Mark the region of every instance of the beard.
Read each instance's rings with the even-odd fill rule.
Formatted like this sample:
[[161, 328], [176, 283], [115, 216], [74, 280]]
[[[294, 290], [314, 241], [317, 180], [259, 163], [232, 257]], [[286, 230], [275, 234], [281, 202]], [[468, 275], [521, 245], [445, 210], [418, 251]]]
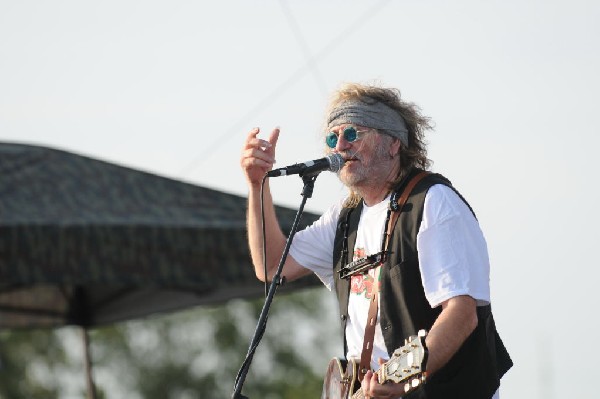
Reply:
[[367, 187], [387, 182], [390, 177], [392, 166], [390, 162], [389, 149], [386, 141], [382, 141], [374, 150], [370, 159], [365, 160], [363, 156], [357, 154], [358, 151], [354, 153], [341, 154], [348, 160], [342, 169], [338, 172], [338, 176], [342, 183], [351, 189], [360, 192], [362, 187]]
[[366, 169], [361, 165], [357, 165], [358, 161], [350, 161], [354, 164], [350, 165], [345, 165], [342, 169], [338, 174], [340, 181], [349, 188], [354, 189], [362, 183], [366, 181], [367, 177]]

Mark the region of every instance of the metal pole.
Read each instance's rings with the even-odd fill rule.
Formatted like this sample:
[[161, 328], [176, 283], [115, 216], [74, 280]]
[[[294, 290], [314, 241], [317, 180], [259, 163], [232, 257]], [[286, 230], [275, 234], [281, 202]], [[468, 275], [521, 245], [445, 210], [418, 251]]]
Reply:
[[84, 357], [86, 377], [87, 388], [88, 394], [88, 399], [96, 399], [96, 391], [92, 373], [92, 368], [90, 351], [90, 347], [89, 336], [88, 331], [86, 327], [82, 327], [82, 335], [83, 341]]
[[260, 315], [259, 320], [246, 357], [238, 373], [235, 381], [234, 392], [231, 399], [249, 399], [245, 396], [241, 392], [255, 352], [261, 340], [266, 329], [269, 309], [274, 298], [275, 292], [278, 286], [283, 284], [284, 280], [281, 276], [284, 264], [286, 260], [291, 243], [296, 232], [306, 203], [308, 198], [312, 196], [315, 181], [319, 173], [309, 175], [301, 175], [304, 185], [302, 193], [302, 200], [298, 210], [290, 232], [287, 239], [279, 265], [273, 277]]

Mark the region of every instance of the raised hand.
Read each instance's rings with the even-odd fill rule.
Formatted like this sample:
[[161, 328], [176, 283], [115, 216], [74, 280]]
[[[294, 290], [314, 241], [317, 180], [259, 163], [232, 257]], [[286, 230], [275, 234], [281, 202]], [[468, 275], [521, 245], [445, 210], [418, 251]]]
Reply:
[[247, 180], [250, 185], [259, 185], [263, 177], [273, 166], [275, 162], [275, 150], [280, 131], [278, 128], [273, 129], [266, 141], [257, 137], [260, 131], [259, 127], [251, 130], [246, 139], [243, 149], [240, 162], [241, 166], [244, 171]]

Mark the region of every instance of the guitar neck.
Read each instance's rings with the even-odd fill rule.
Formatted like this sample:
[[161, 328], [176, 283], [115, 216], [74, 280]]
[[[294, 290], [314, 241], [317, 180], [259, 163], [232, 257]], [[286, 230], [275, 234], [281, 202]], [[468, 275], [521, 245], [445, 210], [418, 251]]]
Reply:
[[351, 399], [365, 399], [363, 391], [360, 387], [352, 396]]

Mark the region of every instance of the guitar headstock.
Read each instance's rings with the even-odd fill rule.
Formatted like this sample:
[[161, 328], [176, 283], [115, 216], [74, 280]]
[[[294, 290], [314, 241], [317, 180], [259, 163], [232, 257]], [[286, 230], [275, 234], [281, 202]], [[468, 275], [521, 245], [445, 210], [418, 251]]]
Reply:
[[420, 330], [418, 335], [409, 337], [405, 342], [405, 345], [395, 350], [391, 357], [386, 363], [382, 365], [379, 371], [379, 382], [391, 381], [397, 383], [405, 383], [404, 390], [408, 392], [420, 386], [425, 380], [426, 375], [425, 371], [425, 367], [427, 359], [427, 350], [425, 344], [425, 338], [427, 334], [425, 330]]

